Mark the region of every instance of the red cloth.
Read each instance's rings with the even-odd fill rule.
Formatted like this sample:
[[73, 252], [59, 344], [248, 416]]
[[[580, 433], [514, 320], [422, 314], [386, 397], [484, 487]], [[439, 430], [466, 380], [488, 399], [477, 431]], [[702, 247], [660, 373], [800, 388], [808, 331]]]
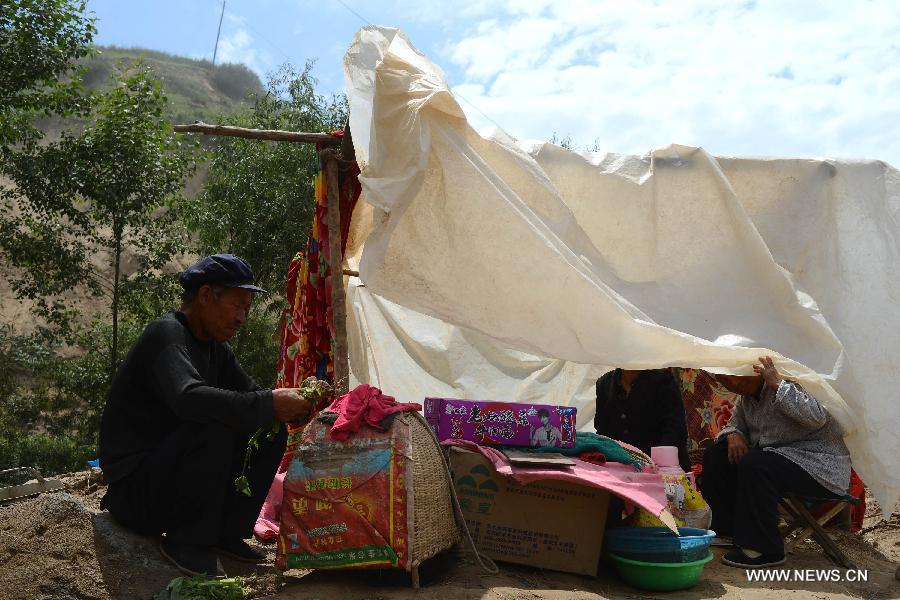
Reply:
[[597, 465], [604, 466], [606, 463], [606, 457], [604, 454], [597, 451], [585, 451], [587, 452], [582, 452], [579, 456], [580, 459], [586, 462]]
[[333, 401], [327, 410], [339, 414], [331, 430], [330, 437], [343, 442], [353, 433], [359, 430], [364, 423], [377, 430], [382, 431], [381, 421], [386, 417], [397, 412], [421, 410], [421, 405], [413, 403], [400, 404], [394, 398], [383, 394], [380, 389], [366, 384], [361, 384], [347, 394], [341, 396]]
[[[332, 351], [333, 319], [331, 293], [331, 276], [329, 264], [330, 249], [327, 223], [328, 207], [327, 193], [328, 185], [324, 164], [320, 158], [319, 170], [314, 180], [315, 196], [315, 211], [305, 250], [295, 256], [289, 267], [286, 285], [287, 306], [283, 310], [276, 388], [298, 386], [310, 375], [333, 383], [333, 362]], [[341, 222], [341, 248], [343, 253], [346, 247], [353, 210], [361, 192], [356, 163], [351, 163], [346, 170], [338, 168], [338, 180]], [[287, 470], [305, 423], [288, 423], [288, 445], [278, 472]], [[341, 132], [332, 132], [338, 137]]]
[[[314, 214], [304, 250], [296, 255], [289, 266], [286, 284], [286, 305], [283, 311], [276, 388], [297, 387], [310, 375], [333, 383], [331, 274], [328, 260], [330, 252], [327, 218], [328, 208], [327, 193], [328, 185], [324, 163], [320, 158], [318, 172], [314, 180]], [[338, 182], [341, 223], [341, 246], [342, 256], [346, 248], [352, 214], [361, 192], [358, 165], [354, 162], [338, 169]], [[278, 472], [283, 473], [288, 469], [305, 423], [288, 423], [288, 444]], [[279, 515], [282, 482], [277, 478], [273, 483], [269, 498], [262, 514]], [[258, 525], [270, 533], [269, 525], [261, 515]], [[343, 136], [343, 131], [336, 131], [331, 134], [338, 137]]]
[[851, 476], [849, 493], [858, 499], [860, 503], [852, 508], [851, 523], [851, 531], [858, 532], [863, 528], [863, 524], [866, 508], [866, 489], [863, 482], [856, 473], [855, 470], [851, 469]]

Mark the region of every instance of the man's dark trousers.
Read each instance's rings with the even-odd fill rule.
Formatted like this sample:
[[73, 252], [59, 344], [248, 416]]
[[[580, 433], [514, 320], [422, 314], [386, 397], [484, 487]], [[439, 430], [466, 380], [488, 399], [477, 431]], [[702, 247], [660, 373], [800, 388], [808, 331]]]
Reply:
[[766, 554], [782, 555], [784, 551], [783, 540], [778, 528], [778, 500], [788, 492], [820, 498], [831, 498], [835, 497], [802, 468], [795, 463], [775, 452], [754, 448], [748, 451], [736, 466], [729, 463], [727, 441], [723, 440], [707, 448], [704, 454], [702, 474], [702, 494], [712, 511], [711, 529], [720, 535], [733, 537], [736, 546]]
[[178, 542], [212, 547], [222, 541], [249, 538], [285, 449], [287, 435], [284, 425], [273, 441], [267, 440], [265, 434], [260, 437], [258, 450], [252, 453], [247, 473], [252, 493], [249, 498], [235, 490], [234, 479], [240, 475], [247, 443], [253, 431], [237, 431], [218, 424], [183, 423], [143, 460], [137, 469], [122, 479], [111, 483], [102, 504], [122, 524], [134, 531], [147, 535], [166, 533], [167, 538]]

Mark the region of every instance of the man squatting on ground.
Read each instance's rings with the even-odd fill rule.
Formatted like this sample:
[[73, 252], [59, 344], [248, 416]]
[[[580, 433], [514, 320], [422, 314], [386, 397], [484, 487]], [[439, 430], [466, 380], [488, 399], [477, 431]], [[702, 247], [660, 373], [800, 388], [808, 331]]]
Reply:
[[263, 390], [243, 371], [227, 343], [245, 323], [253, 294], [265, 291], [253, 285], [253, 272], [244, 260], [229, 254], [218, 254], [201, 259], [182, 273], [179, 280], [184, 290], [181, 309], [149, 323], [118, 368], [111, 385], [100, 429], [100, 461], [109, 488], [101, 504], [124, 526], [143, 535], [165, 534], [160, 543], [161, 553], [186, 574], [224, 575], [218, 554], [249, 562], [259, 562], [264, 556], [243, 541], [249, 536], [286, 447], [285, 427], [272, 442], [261, 436], [258, 450], [253, 453], [247, 474], [253, 495], [248, 497], [235, 491], [234, 481], [241, 471], [244, 451], [249, 438], [260, 427], [270, 427], [274, 419], [283, 422], [301, 420], [311, 409], [297, 389]]
[[770, 357], [762, 357], [759, 365], [754, 365], [755, 376], [716, 375], [716, 379], [731, 392], [741, 394], [731, 418], [704, 455], [702, 488], [704, 497], [712, 510], [713, 519], [711, 527], [719, 536], [732, 537], [735, 547], [723, 557], [723, 562], [732, 566], [747, 568], [784, 564], [783, 540], [778, 529], [778, 500], [787, 492], [819, 498], [835, 498], [845, 496], [849, 486], [851, 464], [848, 450], [843, 441], [843, 429], [817, 400], [796, 383], [783, 380]]

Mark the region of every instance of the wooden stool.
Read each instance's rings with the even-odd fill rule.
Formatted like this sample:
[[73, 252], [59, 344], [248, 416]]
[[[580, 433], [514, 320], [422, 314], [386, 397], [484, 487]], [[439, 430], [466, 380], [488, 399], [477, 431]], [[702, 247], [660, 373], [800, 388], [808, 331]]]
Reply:
[[[783, 533], [785, 544], [785, 553], [791, 553], [796, 544], [811, 537], [815, 541], [819, 544], [832, 561], [836, 564], [847, 569], [856, 569], [855, 565], [851, 562], [823, 527], [827, 522], [840, 513], [848, 516], [850, 507], [859, 504], [859, 500], [855, 497], [848, 495], [838, 498], [816, 498], [800, 496], [796, 494], [790, 493], [780, 499], [780, 504], [789, 517], [788, 527]], [[826, 502], [835, 502], [835, 506], [817, 519], [810, 513], [810, 508]], [[788, 540], [791, 534], [795, 534], [793, 538]]]

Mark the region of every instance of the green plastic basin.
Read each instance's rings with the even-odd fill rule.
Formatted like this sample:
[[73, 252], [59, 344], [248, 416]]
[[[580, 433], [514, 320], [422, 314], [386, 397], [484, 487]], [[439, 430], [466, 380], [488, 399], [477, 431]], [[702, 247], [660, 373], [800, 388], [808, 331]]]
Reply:
[[710, 551], [707, 556], [700, 560], [687, 563], [650, 563], [625, 558], [612, 553], [606, 553], [614, 562], [620, 577], [627, 583], [638, 588], [654, 591], [673, 591], [693, 587], [699, 579], [706, 563], [713, 559], [713, 555]]

